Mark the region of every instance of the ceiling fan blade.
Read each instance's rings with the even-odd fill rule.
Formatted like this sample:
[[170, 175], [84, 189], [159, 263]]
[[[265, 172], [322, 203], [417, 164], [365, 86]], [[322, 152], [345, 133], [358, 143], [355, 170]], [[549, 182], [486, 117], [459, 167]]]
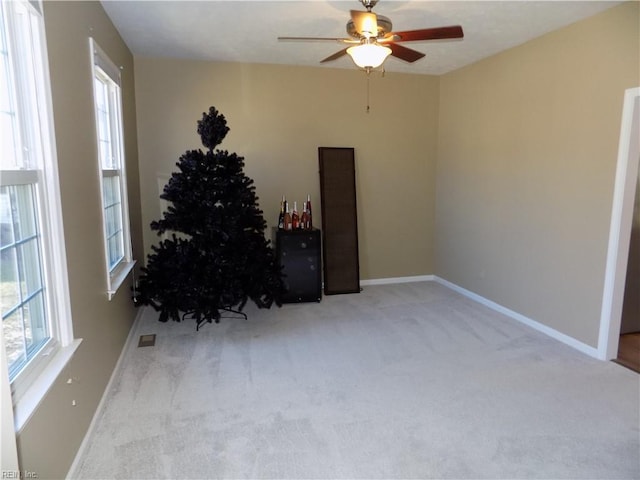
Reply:
[[344, 49], [339, 51], [320, 61], [322, 62], [319, 63], [323, 63], [335, 60], [343, 56], [347, 53], [347, 48]]
[[391, 55], [411, 63], [423, 58], [425, 54], [409, 48], [403, 46], [395, 43], [389, 43], [385, 45], [391, 49]]
[[407, 31], [399, 32], [391, 32], [385, 36], [385, 38], [378, 41], [383, 43], [386, 41], [396, 42], [419, 41], [445, 39], [463, 38], [464, 34], [461, 26], [447, 26], [445, 27], [440, 27]]
[[341, 38], [319, 37], [276, 37], [280, 41], [329, 41], [341, 43], [360, 43], [358, 40], [346, 38]]
[[371, 37], [377, 37], [378, 33], [377, 18], [376, 14], [370, 12], [366, 12], [360, 11], [352, 10], [350, 11], [352, 20], [356, 28], [356, 31], [361, 35], [368, 38]]

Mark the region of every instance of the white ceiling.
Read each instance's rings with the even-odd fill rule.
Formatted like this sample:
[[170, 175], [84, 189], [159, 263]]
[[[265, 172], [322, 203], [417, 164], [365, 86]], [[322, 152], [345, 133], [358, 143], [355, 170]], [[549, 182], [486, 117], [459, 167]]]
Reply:
[[[347, 56], [321, 65], [320, 60], [343, 48], [342, 44], [330, 42], [285, 42], [276, 40], [278, 36], [346, 37], [346, 24], [350, 17], [349, 10], [365, 10], [358, 0], [254, 1], [233, 0], [197, 1], [125, 1], [101, 0], [104, 8], [134, 55], [160, 57], [172, 57], [214, 61], [306, 65], [327, 68], [356, 68]], [[451, 25], [462, 25], [465, 35], [463, 40], [412, 42], [403, 45], [427, 54], [413, 65], [392, 57], [385, 62], [385, 71], [427, 74], [443, 74], [497, 53], [621, 3], [613, 1], [469, 1], [381, 0], [372, 11], [391, 18], [394, 32]]]

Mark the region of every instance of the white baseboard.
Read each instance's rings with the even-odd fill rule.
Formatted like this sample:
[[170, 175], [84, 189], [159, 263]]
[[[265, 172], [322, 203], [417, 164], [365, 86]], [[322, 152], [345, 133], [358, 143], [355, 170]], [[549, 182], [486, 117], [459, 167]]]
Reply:
[[90, 424], [67, 474], [65, 478], [70, 479], [76, 478], [76, 475], [79, 463], [88, 445], [89, 440], [95, 430], [98, 419], [104, 408], [107, 395], [111, 388], [116, 376], [119, 371], [124, 358], [125, 353], [129, 350], [129, 347], [134, 340], [139, 322], [144, 312], [147, 307], [138, 307], [138, 312], [133, 322], [124, 345], [104, 391], [100, 401], [95, 411]]
[[579, 341], [548, 326], [536, 321], [496, 303], [437, 276], [433, 276], [436, 282], [453, 290], [496, 311], [505, 315], [571, 347], [596, 359], [600, 359], [598, 349]]
[[360, 285], [364, 286], [377, 285], [391, 284], [404, 283], [416, 282], [429, 281], [434, 281], [435, 277], [434, 275], [421, 275], [419, 276], [393, 277], [373, 279], [363, 280], [360, 281]]

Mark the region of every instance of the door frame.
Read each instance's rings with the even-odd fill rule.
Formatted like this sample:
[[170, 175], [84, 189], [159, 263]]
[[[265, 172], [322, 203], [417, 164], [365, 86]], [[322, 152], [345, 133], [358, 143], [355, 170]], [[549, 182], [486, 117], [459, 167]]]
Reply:
[[610, 230], [606, 264], [598, 346], [598, 358], [605, 360], [617, 358], [628, 259], [634, 202], [640, 158], [640, 87], [625, 90], [614, 190]]

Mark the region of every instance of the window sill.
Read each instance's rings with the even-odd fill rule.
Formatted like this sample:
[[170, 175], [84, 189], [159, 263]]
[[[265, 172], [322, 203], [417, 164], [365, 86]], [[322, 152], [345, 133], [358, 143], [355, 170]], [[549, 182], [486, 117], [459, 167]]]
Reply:
[[109, 288], [107, 292], [109, 301], [113, 298], [117, 291], [134, 267], [137, 261], [134, 260], [129, 262], [122, 264], [113, 275], [109, 279]]
[[75, 339], [68, 345], [58, 349], [48, 364], [37, 378], [18, 400], [14, 408], [14, 421], [15, 431], [19, 433], [33, 414], [53, 384], [71, 359], [73, 355], [82, 341], [82, 339]]

